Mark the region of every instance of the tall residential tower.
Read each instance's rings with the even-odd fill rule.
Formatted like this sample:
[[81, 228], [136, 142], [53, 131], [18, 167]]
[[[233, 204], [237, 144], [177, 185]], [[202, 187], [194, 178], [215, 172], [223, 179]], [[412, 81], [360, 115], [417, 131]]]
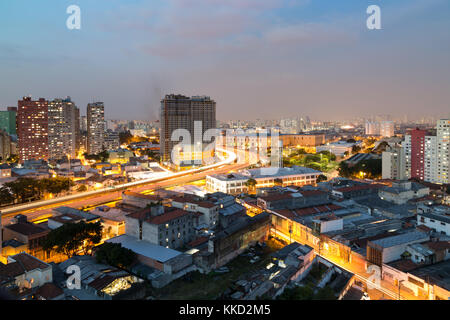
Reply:
[[72, 159], [76, 156], [76, 152], [78, 148], [77, 141], [80, 129], [79, 128], [79, 110], [71, 100], [69, 96], [65, 99], [57, 99], [50, 101], [48, 106], [49, 156], [52, 159], [60, 159], [69, 155]]
[[[205, 144], [212, 142], [209, 137], [205, 139], [204, 134], [207, 130], [216, 128], [216, 102], [209, 97], [205, 96], [197, 96], [189, 97], [181, 95], [177, 95], [171, 94], [166, 96], [161, 102], [160, 118], [161, 122], [160, 135], [160, 145], [161, 161], [168, 163], [176, 159], [172, 159], [172, 150], [182, 139], [178, 135], [172, 139], [172, 135], [176, 129], [185, 129], [189, 136], [190, 141], [184, 141], [188, 144], [190, 143], [194, 150], [197, 146], [203, 151]], [[190, 162], [187, 157], [186, 164]], [[181, 162], [176, 165], [183, 165]]]
[[20, 162], [32, 159], [42, 159], [47, 160], [49, 155], [48, 142], [48, 101], [43, 98], [34, 101], [29, 97], [24, 97], [23, 99], [18, 101], [17, 120], [18, 149]]
[[89, 103], [87, 107], [87, 152], [90, 154], [96, 154], [104, 150], [103, 149], [105, 130], [104, 107], [103, 102], [95, 102], [93, 103]]

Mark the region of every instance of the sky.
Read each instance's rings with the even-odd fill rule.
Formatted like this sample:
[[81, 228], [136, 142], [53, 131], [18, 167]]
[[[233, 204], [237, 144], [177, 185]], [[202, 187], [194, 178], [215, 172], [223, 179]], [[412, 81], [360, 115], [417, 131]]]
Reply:
[[[157, 120], [160, 100], [165, 94], [206, 95], [217, 101], [217, 116], [218, 120], [241, 119], [276, 119], [307, 115], [314, 120], [337, 120], [389, 113], [394, 117], [450, 116], [450, 1], [444, 0], [136, 0], [0, 0], [0, 109], [16, 105], [21, 96], [30, 95], [49, 99], [71, 96], [84, 115], [88, 102], [101, 101], [105, 102], [105, 115], [107, 119]], [[378, 5], [381, 9], [381, 30], [369, 30], [366, 26], [368, 5]], [[81, 30], [68, 30], [66, 8], [77, 4], [81, 10]]]

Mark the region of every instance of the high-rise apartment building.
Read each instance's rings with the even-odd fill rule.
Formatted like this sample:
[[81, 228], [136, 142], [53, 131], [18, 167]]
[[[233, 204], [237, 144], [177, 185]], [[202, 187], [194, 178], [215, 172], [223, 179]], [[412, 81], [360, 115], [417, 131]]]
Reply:
[[383, 137], [392, 137], [396, 134], [394, 133], [395, 129], [394, 122], [392, 121], [381, 121], [379, 127], [380, 128], [379, 135]]
[[[171, 94], [166, 96], [161, 102], [160, 118], [161, 122], [160, 133], [160, 145], [161, 161], [168, 163], [174, 160], [171, 155], [174, 146], [180, 143], [183, 139], [177, 135], [173, 140], [172, 135], [176, 129], [185, 129], [189, 134], [190, 141], [185, 141], [191, 144], [192, 149], [204, 151], [203, 147], [212, 141], [204, 141], [204, 134], [207, 130], [216, 128], [216, 102], [209, 97], [205, 96], [198, 96], [188, 97], [181, 95], [177, 95]], [[194, 141], [197, 144], [194, 146]]]
[[87, 107], [87, 152], [90, 154], [96, 154], [103, 151], [104, 138], [105, 132], [104, 106], [103, 102], [96, 102], [94, 103], [89, 103]]
[[114, 150], [119, 149], [120, 145], [120, 140], [119, 133], [115, 131], [108, 129], [105, 133], [104, 142], [104, 146], [105, 150]]
[[420, 180], [424, 180], [425, 176], [425, 137], [428, 136], [428, 131], [416, 129], [411, 131], [410, 135], [411, 137], [411, 178], [416, 178]]
[[405, 155], [405, 149], [401, 146], [394, 146], [390, 147], [388, 146], [385, 152], [382, 153], [382, 179], [387, 179], [402, 180], [406, 179], [406, 170], [405, 166], [406, 162]]
[[442, 119], [437, 121], [437, 135], [436, 139], [437, 149], [436, 153], [437, 157], [437, 177], [438, 183], [446, 184], [450, 183], [450, 119]]
[[18, 146], [19, 156], [20, 162], [32, 159], [48, 159], [48, 101], [43, 98], [34, 101], [29, 97], [24, 97], [23, 99], [18, 101], [17, 119], [16, 120], [17, 124]]
[[365, 127], [365, 131], [366, 135], [376, 136], [387, 137], [391, 137], [395, 135], [395, 126], [393, 121], [380, 121], [378, 122], [366, 122]]
[[67, 156], [74, 158], [78, 149], [77, 140], [79, 137], [79, 110], [71, 100], [69, 96], [65, 99], [56, 99], [48, 103], [48, 126], [49, 148], [49, 157], [52, 159], [61, 159]]
[[450, 143], [450, 120], [442, 119], [437, 121], [437, 129], [435, 134], [425, 130], [416, 129], [407, 134], [403, 142], [403, 146], [405, 154], [405, 169], [407, 178], [415, 178], [432, 183], [445, 184], [449, 183], [449, 163], [450, 157], [449, 153]]
[[1, 156], [0, 162], [4, 162], [5, 161], [12, 155], [11, 150], [11, 138], [9, 134], [4, 130], [0, 128], [0, 158]]
[[6, 111], [0, 111], [0, 129], [5, 131], [7, 134], [11, 135], [15, 135], [17, 134], [16, 127], [16, 120], [17, 108], [15, 107], [8, 107]]

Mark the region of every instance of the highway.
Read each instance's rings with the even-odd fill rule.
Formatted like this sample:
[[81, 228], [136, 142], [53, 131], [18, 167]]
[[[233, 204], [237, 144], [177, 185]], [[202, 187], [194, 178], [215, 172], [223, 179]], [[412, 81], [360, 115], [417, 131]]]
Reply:
[[227, 157], [215, 164], [171, 174], [166, 177], [151, 179], [129, 183], [110, 188], [82, 193], [48, 200], [32, 202], [32, 203], [2, 209], [2, 224], [7, 224], [14, 215], [21, 214], [26, 215], [30, 221], [39, 220], [40, 217], [49, 215], [53, 208], [64, 206], [79, 208], [94, 207], [98, 205], [116, 202], [121, 199], [121, 195], [122, 191], [127, 190], [135, 192], [141, 192], [148, 191], [180, 185], [203, 179], [209, 174], [221, 173], [225, 173], [242, 169], [248, 166], [248, 164], [237, 164], [233, 163], [236, 158], [235, 154], [231, 152], [221, 149], [217, 151], [227, 153]]

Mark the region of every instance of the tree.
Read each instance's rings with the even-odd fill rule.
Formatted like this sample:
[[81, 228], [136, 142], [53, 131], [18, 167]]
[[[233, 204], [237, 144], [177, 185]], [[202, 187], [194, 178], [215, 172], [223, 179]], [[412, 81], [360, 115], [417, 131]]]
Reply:
[[314, 297], [314, 300], [336, 300], [336, 296], [333, 289], [331, 287], [327, 286], [325, 286], [325, 287], [318, 290]]
[[352, 149], [352, 153], [359, 153], [357, 152], [361, 151], [361, 147], [356, 145], [353, 145]]
[[92, 223], [87, 223], [82, 221], [78, 223], [67, 223], [56, 229], [53, 229], [47, 236], [43, 243], [43, 249], [46, 251], [55, 251], [63, 254], [70, 258], [81, 250], [85, 255], [97, 244], [101, 241], [102, 235], [102, 226], [100, 222]]
[[77, 192], [83, 192], [87, 191], [87, 186], [83, 184], [84, 185], [80, 185], [77, 190]]
[[286, 288], [282, 294], [277, 297], [278, 300], [312, 300], [314, 297], [314, 290], [309, 286], [308, 285], [304, 286], [291, 288]]
[[104, 243], [98, 249], [95, 254], [97, 262], [102, 263], [106, 263], [110, 265], [117, 266], [121, 268], [127, 269], [135, 262], [136, 258], [136, 253], [129, 249], [125, 248], [119, 243]]
[[4, 205], [13, 203], [14, 201], [14, 197], [9, 189], [9, 188], [2, 186], [0, 189], [0, 205]]
[[18, 163], [19, 159], [19, 156], [17, 155], [12, 155], [8, 158], [7, 158], [6, 162], [11, 164], [12, 163]]
[[72, 186], [74, 186], [74, 185], [73, 181], [69, 178], [60, 177], [56, 177], [54, 178], [45, 178], [39, 181], [40, 183], [40, 189], [43, 191], [57, 195], [64, 191], [69, 191]]
[[16, 180], [11, 182], [9, 182], [4, 184], [5, 187], [9, 189], [11, 193], [17, 200], [17, 202], [21, 203], [29, 200], [33, 200], [40, 199], [42, 194], [42, 189], [39, 183], [36, 179], [30, 178], [20, 178]]
[[325, 175], [322, 174], [318, 176], [316, 182], [317, 183], [325, 181], [329, 180], [328, 179]]
[[126, 131], [124, 132], [120, 132], [119, 135], [119, 141], [121, 145], [124, 144], [128, 145], [129, 144], [130, 144], [133, 137], [133, 135], [129, 132], [131, 131]]

